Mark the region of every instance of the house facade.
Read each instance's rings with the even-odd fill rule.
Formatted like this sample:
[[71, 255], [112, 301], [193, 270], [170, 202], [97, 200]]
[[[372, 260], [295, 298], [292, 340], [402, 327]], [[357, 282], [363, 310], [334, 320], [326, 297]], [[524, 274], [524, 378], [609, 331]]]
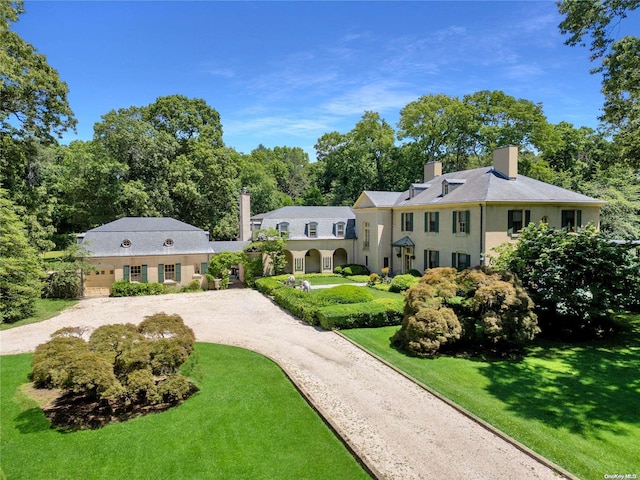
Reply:
[[[356, 257], [355, 215], [351, 207], [288, 206], [263, 214], [251, 217], [251, 227], [254, 231], [261, 229], [274, 229], [287, 238], [286, 246], [284, 252], [286, 260], [285, 272], [294, 274], [301, 273], [331, 273], [335, 267], [349, 263]], [[267, 263], [266, 272], [271, 273]]]
[[207, 287], [205, 274], [212, 255], [221, 251], [240, 251], [247, 242], [210, 242], [208, 232], [183, 222], [170, 218], [126, 217], [87, 231], [78, 238], [84, 258], [94, 266], [94, 271], [86, 275], [83, 280], [85, 296], [101, 296], [110, 294], [112, 284], [117, 281], [124, 280], [143, 283], [156, 282], [171, 286], [181, 287], [197, 279], [202, 287]]
[[425, 164], [423, 183], [414, 183], [405, 192], [364, 191], [352, 207], [286, 207], [251, 218], [251, 228], [274, 228], [287, 236], [287, 271], [292, 273], [331, 272], [335, 266], [350, 263], [364, 264], [374, 273], [388, 267], [391, 274], [405, 273], [413, 269], [420, 271], [437, 267], [464, 268], [490, 264], [489, 256], [495, 247], [518, 238], [519, 231], [531, 222], [544, 222], [555, 228], [574, 229], [591, 223], [599, 227], [600, 208], [605, 202], [518, 174], [518, 148], [514, 145], [495, 150], [492, 166], [444, 174], [440, 162]]
[[517, 239], [519, 231], [531, 222], [544, 222], [555, 228], [574, 229], [591, 223], [599, 227], [600, 208], [605, 202], [517, 174], [518, 148], [513, 145], [495, 150], [492, 166], [444, 174], [440, 163], [434, 162], [426, 165], [424, 182], [413, 184], [406, 192], [363, 192], [354, 204], [358, 240], [356, 261], [378, 272], [387, 266], [393, 274], [404, 273], [411, 269], [422, 271], [439, 266], [463, 268], [489, 264], [488, 256], [497, 245]]

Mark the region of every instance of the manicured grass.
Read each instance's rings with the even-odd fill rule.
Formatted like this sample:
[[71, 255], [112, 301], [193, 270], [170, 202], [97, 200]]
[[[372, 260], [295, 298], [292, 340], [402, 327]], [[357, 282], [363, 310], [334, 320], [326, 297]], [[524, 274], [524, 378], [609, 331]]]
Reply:
[[344, 334], [353, 340], [535, 451], [583, 479], [601, 479], [607, 474], [640, 474], [639, 452], [640, 436], [640, 316], [635, 316], [635, 330], [622, 336], [616, 341], [583, 343], [579, 344], [538, 343], [520, 361], [497, 361], [444, 357], [433, 359], [420, 359], [407, 356], [391, 347], [389, 339], [399, 327], [345, 330]]
[[299, 394], [276, 364], [260, 355], [240, 348], [209, 344], [196, 344], [198, 363], [191, 373], [201, 390], [183, 404], [166, 412], [150, 415], [97, 430], [60, 433], [49, 428], [49, 423], [33, 401], [20, 392], [19, 386], [26, 382], [31, 360], [28, 354], [0, 357], [1, 365], [0, 421], [2, 436], [0, 455], [3, 474], [10, 479], [318, 479], [364, 479], [369, 477], [341, 443]]
[[38, 299], [36, 302], [36, 310], [33, 316], [27, 318], [14, 323], [5, 324], [5, 323], [0, 324], [0, 330], [4, 330], [32, 323], [36, 323], [46, 320], [55, 316], [65, 309], [76, 304], [79, 300], [57, 299]]
[[354, 282], [348, 277], [344, 277], [340, 275], [332, 274], [308, 274], [304, 275], [300, 275], [296, 276], [296, 281], [298, 282], [304, 279], [308, 280], [312, 286], [315, 285], [319, 285], [348, 284]]

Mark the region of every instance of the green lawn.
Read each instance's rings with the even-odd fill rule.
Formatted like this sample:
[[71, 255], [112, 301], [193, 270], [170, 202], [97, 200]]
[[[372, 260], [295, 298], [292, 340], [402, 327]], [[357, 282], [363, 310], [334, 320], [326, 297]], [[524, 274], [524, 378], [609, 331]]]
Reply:
[[43, 321], [53, 317], [66, 308], [75, 305], [79, 300], [57, 299], [38, 299], [35, 306], [36, 310], [33, 316], [27, 318], [14, 323], [7, 323], [9, 324], [1, 323], [0, 326], [0, 330], [4, 330], [32, 323], [35, 323]]
[[1, 357], [0, 423], [2, 436], [0, 451], [1, 467], [0, 478], [37, 480], [42, 479], [316, 479], [364, 479], [369, 477], [347, 450], [299, 394], [277, 365], [260, 355], [243, 349], [211, 344], [197, 344], [198, 365], [191, 374], [201, 390], [179, 407], [98, 430], [60, 433], [52, 429], [39, 408], [18, 389], [26, 381], [32, 358], [27, 354]]
[[429, 359], [412, 358], [390, 347], [389, 339], [399, 327], [345, 330], [345, 335], [545, 457], [583, 479], [601, 479], [607, 474], [640, 474], [640, 316], [636, 316], [634, 331], [615, 342], [594, 342], [570, 345], [557, 343], [537, 343], [521, 361], [497, 361], [444, 357]]

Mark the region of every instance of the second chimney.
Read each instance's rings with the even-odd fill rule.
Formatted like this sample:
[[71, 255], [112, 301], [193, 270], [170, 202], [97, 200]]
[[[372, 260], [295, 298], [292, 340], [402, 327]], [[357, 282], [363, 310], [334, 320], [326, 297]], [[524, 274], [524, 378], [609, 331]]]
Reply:
[[433, 162], [428, 162], [424, 167], [424, 181], [425, 183], [437, 177], [442, 175], [442, 163], [435, 161]]
[[493, 152], [493, 168], [499, 173], [510, 180], [514, 180], [517, 178], [518, 166], [518, 146], [509, 145], [509, 146], [498, 148]]

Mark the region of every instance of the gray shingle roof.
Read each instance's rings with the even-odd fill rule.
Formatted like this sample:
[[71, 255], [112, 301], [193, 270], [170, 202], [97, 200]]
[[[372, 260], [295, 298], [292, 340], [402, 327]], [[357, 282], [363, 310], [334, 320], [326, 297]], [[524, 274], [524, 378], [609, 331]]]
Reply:
[[214, 253], [229, 252], [239, 252], [243, 251], [244, 247], [251, 242], [245, 241], [214, 241], [209, 243]]
[[252, 220], [261, 220], [261, 229], [278, 228], [279, 224], [288, 223], [289, 240], [309, 239], [308, 232], [308, 224], [312, 222], [317, 223], [317, 239], [337, 239], [335, 226], [339, 223], [345, 223], [345, 238], [350, 239], [355, 238], [355, 215], [351, 207], [347, 206], [288, 206], [253, 217]]
[[[434, 204], [448, 204], [478, 202], [570, 203], [577, 203], [602, 204], [606, 202], [518, 174], [517, 179], [507, 179], [492, 167], [484, 167], [475, 169], [444, 174], [433, 179], [422, 185], [428, 188], [410, 199], [409, 192], [365, 192], [375, 205], [380, 207], [429, 205]], [[455, 186], [448, 194], [443, 195], [442, 185], [444, 181]]]
[[213, 253], [212, 247], [209, 241], [208, 232], [186, 223], [170, 218], [126, 217], [92, 229], [85, 233], [81, 243], [82, 248], [89, 256], [98, 257], [198, 254], [204, 254]]

